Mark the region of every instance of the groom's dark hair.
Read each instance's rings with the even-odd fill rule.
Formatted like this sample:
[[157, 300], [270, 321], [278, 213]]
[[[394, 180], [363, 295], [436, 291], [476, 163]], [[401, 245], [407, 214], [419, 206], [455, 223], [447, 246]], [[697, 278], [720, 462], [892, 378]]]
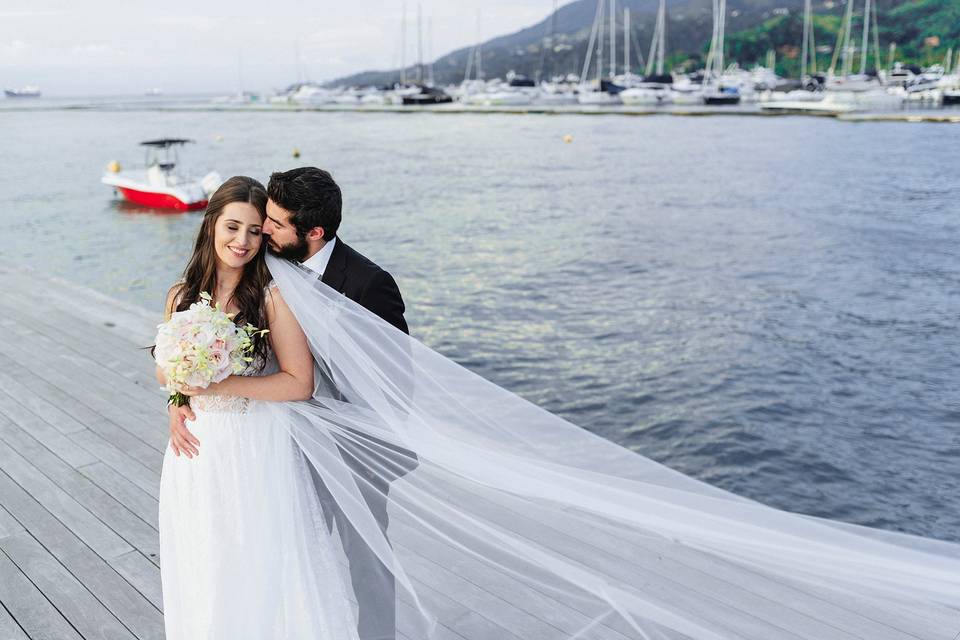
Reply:
[[282, 172], [274, 172], [270, 177], [267, 189], [268, 197], [284, 209], [291, 212], [291, 221], [301, 238], [314, 227], [322, 227], [324, 232], [324, 240], [329, 241], [335, 237], [341, 221], [342, 198], [340, 189], [329, 172], [315, 167], [302, 167]]

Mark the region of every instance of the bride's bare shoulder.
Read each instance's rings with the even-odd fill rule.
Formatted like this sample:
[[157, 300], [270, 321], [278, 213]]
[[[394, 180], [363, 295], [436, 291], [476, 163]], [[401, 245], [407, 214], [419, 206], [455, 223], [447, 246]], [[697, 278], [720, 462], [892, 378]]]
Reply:
[[166, 298], [164, 309], [164, 321], [167, 321], [175, 310], [180, 301], [185, 288], [185, 280], [180, 280], [172, 285], [168, 291]]
[[275, 315], [278, 309], [287, 307], [284, 301], [278, 285], [274, 280], [272, 280], [264, 290], [265, 298], [265, 310], [269, 316]]

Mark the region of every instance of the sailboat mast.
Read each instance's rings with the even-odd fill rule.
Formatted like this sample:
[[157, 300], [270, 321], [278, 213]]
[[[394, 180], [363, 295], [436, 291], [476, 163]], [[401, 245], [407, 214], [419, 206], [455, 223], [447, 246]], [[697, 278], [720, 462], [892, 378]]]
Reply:
[[400, 58], [400, 64], [401, 68], [400, 73], [400, 81], [401, 85], [406, 84], [406, 13], [406, 3], [402, 3], [401, 33]]
[[878, 15], [879, 12], [875, 6], [872, 12], [873, 20], [873, 35], [875, 51], [875, 59], [876, 69], [880, 78], [885, 82], [885, 74], [881, 77], [880, 72], [882, 68], [882, 63], [879, 40]]
[[722, 76], [725, 68], [724, 55], [725, 26], [726, 0], [720, 0], [719, 24], [718, 35], [718, 75]]
[[616, 70], [616, 31], [615, 27], [616, 17], [616, 13], [615, 6], [616, 0], [609, 0], [609, 19], [610, 49], [610, 68], [609, 75], [611, 79], [615, 76]]
[[717, 64], [717, 56], [719, 25], [719, 16], [720, 12], [719, 5], [719, 0], [712, 0], [713, 20], [711, 41], [705, 66], [703, 84], [707, 85], [711, 84]]
[[843, 45], [841, 51], [841, 72], [843, 76], [850, 75], [850, 69], [852, 61], [850, 59], [850, 50], [852, 19], [852, 12], [854, 0], [847, 0], [847, 4], [843, 26]]
[[630, 25], [630, 12], [629, 8], [624, 8], [624, 36], [623, 40], [624, 44], [624, 71], [628, 76], [630, 73], [630, 46], [631, 42]]
[[417, 82], [422, 85], [424, 77], [423, 70], [423, 49], [422, 26], [422, 9], [421, 4], [418, 3], [417, 8]]
[[800, 80], [803, 84], [807, 75], [807, 62], [809, 38], [811, 6], [811, 0], [804, 0], [804, 7], [803, 30], [801, 52]]
[[660, 0], [660, 4], [658, 12], [658, 23], [659, 27], [658, 34], [657, 66], [656, 71], [658, 75], [663, 75], [664, 71], [665, 46], [666, 32], [666, 0]]
[[603, 53], [604, 21], [604, 4], [603, 0], [598, 0], [600, 16], [598, 22], [597, 53], [597, 82], [599, 88], [602, 78]]
[[870, 14], [871, 12], [871, 0], [865, 0], [863, 23], [863, 29], [861, 49], [860, 74], [863, 75], [866, 73], [866, 68], [869, 51]]
[[812, 6], [811, 11], [809, 35], [809, 43], [808, 47], [809, 55], [809, 71], [811, 75], [817, 73], [817, 53], [815, 37], [815, 30], [812, 18]]
[[[648, 76], [652, 75], [656, 58], [656, 53], [658, 50], [658, 41], [660, 34], [660, 16], [658, 12], [655, 22], [654, 31], [652, 37], [645, 70], [645, 75]], [[711, 52], [713, 44], [711, 41]], [[709, 65], [709, 56], [707, 64]]]
[[603, 4], [603, 0], [598, 0], [598, 4], [592, 29], [586, 52], [584, 64], [580, 77], [580, 84], [585, 83], [592, 59], [594, 45], [598, 37], [599, 26], [601, 17], [601, 12]]

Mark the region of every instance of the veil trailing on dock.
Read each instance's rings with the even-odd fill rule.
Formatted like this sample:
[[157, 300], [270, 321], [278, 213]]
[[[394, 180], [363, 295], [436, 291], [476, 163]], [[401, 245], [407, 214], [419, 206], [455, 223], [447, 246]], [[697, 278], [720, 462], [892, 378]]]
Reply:
[[[361, 638], [513, 639], [758, 638], [923, 638], [952, 640], [960, 629], [960, 545], [784, 512], [704, 484], [592, 434], [492, 384], [399, 331], [295, 265], [269, 255], [268, 264], [280, 292], [303, 328], [318, 366], [313, 400], [287, 404], [294, 418], [285, 421], [320, 494], [327, 522], [317, 522], [317, 535], [333, 536], [347, 589], [359, 601]], [[396, 602], [373, 611], [363, 605], [377, 590]], [[358, 543], [376, 562], [357, 561]]]

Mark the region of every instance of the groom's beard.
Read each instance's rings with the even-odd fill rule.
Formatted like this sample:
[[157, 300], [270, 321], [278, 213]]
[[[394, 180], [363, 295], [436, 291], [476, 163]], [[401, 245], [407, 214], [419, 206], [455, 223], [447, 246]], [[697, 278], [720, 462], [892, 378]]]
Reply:
[[309, 248], [305, 238], [298, 237], [297, 242], [290, 244], [281, 246], [275, 245], [272, 241], [268, 242], [268, 249], [274, 255], [284, 259], [296, 262], [303, 262], [306, 257]]

